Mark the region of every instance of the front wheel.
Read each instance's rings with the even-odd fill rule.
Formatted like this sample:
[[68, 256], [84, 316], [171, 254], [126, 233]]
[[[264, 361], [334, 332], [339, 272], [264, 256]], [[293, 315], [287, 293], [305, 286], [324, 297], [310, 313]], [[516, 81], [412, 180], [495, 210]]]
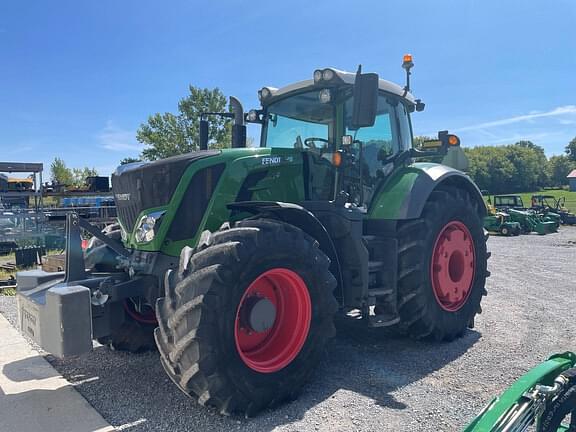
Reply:
[[238, 413], [250, 416], [265, 408], [294, 397], [312, 374], [323, 352], [326, 341], [334, 335], [333, 315], [338, 307], [333, 292], [337, 282], [329, 270], [329, 260], [319, 248], [317, 242], [298, 228], [275, 220], [257, 219], [241, 221], [232, 228], [226, 227], [210, 235], [195, 249], [186, 248], [182, 251], [179, 270], [166, 274], [166, 296], [158, 300], [156, 309], [159, 325], [155, 335], [164, 368], [175, 383], [187, 394], [198, 399], [199, 403], [215, 407], [223, 414]]
[[425, 205], [421, 218], [400, 223], [398, 232], [399, 250], [398, 286], [399, 310], [401, 318], [400, 329], [419, 339], [423, 338], [448, 341], [460, 336], [464, 333], [467, 327], [473, 325], [475, 315], [479, 313], [482, 296], [486, 295], [485, 282], [488, 275], [486, 241], [481, 217], [477, 205], [467, 192], [456, 188], [448, 187], [433, 192]]

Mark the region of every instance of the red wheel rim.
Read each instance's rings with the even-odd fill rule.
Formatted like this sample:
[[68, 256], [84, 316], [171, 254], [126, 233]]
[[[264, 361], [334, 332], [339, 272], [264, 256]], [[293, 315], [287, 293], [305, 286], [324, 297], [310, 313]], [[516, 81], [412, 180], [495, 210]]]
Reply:
[[153, 309], [149, 308], [143, 313], [136, 311], [135, 306], [128, 298], [124, 302], [124, 308], [127, 314], [131, 316], [135, 320], [142, 323], [147, 324], [157, 324], [157, 321], [155, 313]]
[[446, 311], [455, 312], [462, 308], [471, 294], [475, 269], [475, 254], [473, 238], [465, 224], [459, 221], [451, 221], [445, 225], [438, 235], [434, 246], [431, 263], [431, 278], [433, 291], [439, 305]]
[[[263, 273], [252, 282], [243, 295], [236, 312], [235, 329], [235, 341], [237, 350], [242, 360], [249, 368], [262, 373], [271, 373], [279, 371], [291, 363], [300, 352], [307, 338], [310, 326], [312, 312], [310, 296], [306, 285], [300, 276], [293, 271], [283, 268], [274, 268]], [[255, 308], [258, 302], [267, 304], [270, 309], [270, 302], [274, 308], [275, 316], [267, 329], [254, 330], [247, 318]]]

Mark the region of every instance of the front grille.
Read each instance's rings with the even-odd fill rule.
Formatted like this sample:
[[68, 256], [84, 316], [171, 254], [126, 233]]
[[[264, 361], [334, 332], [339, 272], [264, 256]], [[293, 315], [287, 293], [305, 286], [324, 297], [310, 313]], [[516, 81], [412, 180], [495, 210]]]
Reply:
[[193, 238], [200, 224], [220, 178], [225, 167], [225, 164], [219, 164], [202, 169], [194, 174], [183, 197], [166, 238], [173, 241], [185, 240]]
[[217, 150], [190, 153], [147, 163], [122, 166], [112, 175], [112, 188], [117, 208], [118, 218], [126, 230], [132, 232], [138, 216], [142, 210], [167, 205], [177, 187], [184, 172], [190, 163], [196, 160], [221, 153]]

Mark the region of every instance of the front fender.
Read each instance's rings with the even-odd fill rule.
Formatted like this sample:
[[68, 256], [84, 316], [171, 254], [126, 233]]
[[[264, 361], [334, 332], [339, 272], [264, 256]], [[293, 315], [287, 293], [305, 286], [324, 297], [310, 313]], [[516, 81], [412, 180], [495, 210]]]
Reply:
[[243, 202], [235, 202], [227, 205], [228, 209], [240, 213], [244, 212], [265, 217], [271, 217], [296, 226], [319, 242], [319, 247], [328, 257], [331, 260], [330, 269], [332, 273], [337, 280], [339, 287], [342, 287], [342, 278], [338, 256], [333, 242], [324, 225], [309, 211], [300, 205], [289, 203], [269, 201], [247, 201]]
[[377, 192], [369, 209], [368, 215], [369, 219], [380, 219], [401, 220], [418, 218], [422, 213], [424, 206], [433, 190], [442, 185], [463, 188], [477, 203], [481, 218], [486, 215], [486, 206], [480, 191], [473, 181], [464, 173], [448, 166], [432, 163], [415, 163], [398, 170], [388, 179]]

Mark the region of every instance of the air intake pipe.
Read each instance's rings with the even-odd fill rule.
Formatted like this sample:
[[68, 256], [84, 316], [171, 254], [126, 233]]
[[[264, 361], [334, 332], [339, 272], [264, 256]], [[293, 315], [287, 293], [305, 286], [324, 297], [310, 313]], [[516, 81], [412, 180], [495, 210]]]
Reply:
[[232, 128], [232, 148], [241, 148], [246, 147], [246, 127], [244, 123], [244, 113], [242, 105], [240, 101], [231, 95], [230, 100], [230, 109], [232, 113], [234, 118], [234, 122]]

